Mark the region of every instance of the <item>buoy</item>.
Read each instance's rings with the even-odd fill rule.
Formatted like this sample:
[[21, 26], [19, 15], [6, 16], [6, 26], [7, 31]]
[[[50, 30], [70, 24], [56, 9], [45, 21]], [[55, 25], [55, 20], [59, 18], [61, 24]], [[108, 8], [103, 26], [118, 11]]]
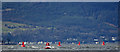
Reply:
[[23, 41], [21, 47], [25, 47], [24, 43]]
[[62, 46], [59, 44], [62, 42], [58, 42], [58, 46]]
[[102, 45], [105, 45], [105, 42], [103, 41]]
[[46, 46], [50, 46], [50, 44], [48, 43], [46, 43]]
[[80, 42], [77, 44], [80, 45]]
[[49, 43], [47, 41], [45, 49], [51, 49], [51, 47]]

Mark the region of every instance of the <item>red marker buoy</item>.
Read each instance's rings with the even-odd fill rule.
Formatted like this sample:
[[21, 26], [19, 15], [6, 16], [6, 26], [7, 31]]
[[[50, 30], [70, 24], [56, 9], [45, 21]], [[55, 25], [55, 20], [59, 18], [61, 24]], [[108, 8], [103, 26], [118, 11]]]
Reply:
[[62, 46], [59, 44], [62, 42], [58, 42], [58, 46]]
[[45, 49], [51, 49], [50, 45], [47, 41]]
[[80, 42], [77, 44], [80, 45]]
[[24, 43], [23, 41], [21, 47], [25, 47]]
[[50, 44], [48, 43], [46, 43], [46, 46], [50, 46]]
[[105, 42], [103, 41], [102, 45], [105, 45]]

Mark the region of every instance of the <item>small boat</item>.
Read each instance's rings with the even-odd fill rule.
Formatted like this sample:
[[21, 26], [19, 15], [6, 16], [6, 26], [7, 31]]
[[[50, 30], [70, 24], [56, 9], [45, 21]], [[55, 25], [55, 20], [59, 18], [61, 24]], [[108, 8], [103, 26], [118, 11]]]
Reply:
[[47, 41], [45, 49], [51, 49], [51, 47], [49, 43]]

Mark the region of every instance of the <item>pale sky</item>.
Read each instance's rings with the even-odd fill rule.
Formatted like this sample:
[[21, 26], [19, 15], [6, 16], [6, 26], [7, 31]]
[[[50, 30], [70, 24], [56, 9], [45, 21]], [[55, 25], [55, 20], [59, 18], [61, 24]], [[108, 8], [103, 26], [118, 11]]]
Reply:
[[0, 1], [5, 2], [119, 2], [120, 0], [0, 0]]

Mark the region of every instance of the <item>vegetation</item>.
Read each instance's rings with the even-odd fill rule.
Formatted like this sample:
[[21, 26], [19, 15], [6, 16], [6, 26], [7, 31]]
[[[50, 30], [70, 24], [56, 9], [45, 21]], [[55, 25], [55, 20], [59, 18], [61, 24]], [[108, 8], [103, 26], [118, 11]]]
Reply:
[[46, 3], [26, 3], [10, 3], [4, 2], [3, 5], [3, 25], [2, 23], [3, 29], [3, 39], [6, 40], [8, 39], [5, 37], [9, 37], [8, 34], [11, 35], [10, 38], [11, 41], [66, 41], [71, 38], [73, 39], [77, 39], [77, 41], [75, 40], [68, 41], [68, 42], [72, 42], [72, 41], [76, 42], [78, 41], [93, 42], [94, 37], [95, 38], [99, 39], [99, 41], [104, 41], [99, 37], [102, 36], [106, 36], [104, 37], [108, 40], [106, 41], [111, 41], [111, 37], [117, 37], [118, 19], [117, 11], [118, 5], [118, 3], [78, 3], [80, 2], [76, 3], [72, 2], [68, 3], [61, 3], [63, 2], [58, 3], [54, 2], [55, 3], [50, 2]]

